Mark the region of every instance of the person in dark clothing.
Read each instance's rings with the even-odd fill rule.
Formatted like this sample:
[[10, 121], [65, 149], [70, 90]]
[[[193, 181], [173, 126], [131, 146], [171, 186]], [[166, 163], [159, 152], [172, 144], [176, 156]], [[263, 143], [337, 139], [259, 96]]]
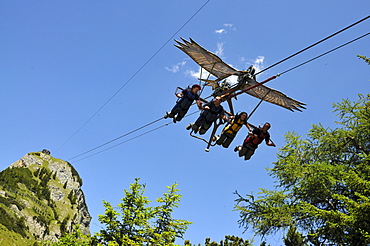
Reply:
[[202, 108], [204, 110], [203, 111], [199, 117], [196, 121], [196, 122], [187, 126], [186, 129], [189, 130], [192, 128], [193, 132], [196, 133], [199, 131], [199, 134], [202, 135], [206, 133], [207, 131], [218, 118], [221, 117], [222, 119], [226, 119], [225, 113], [224, 109], [221, 104], [221, 98], [219, 97], [215, 97], [211, 102], [204, 104]]
[[176, 94], [177, 97], [180, 98], [176, 104], [173, 108], [170, 113], [166, 112], [165, 119], [168, 118], [173, 118], [173, 122], [176, 123], [177, 121], [181, 121], [184, 116], [185, 116], [193, 102], [195, 101], [199, 108], [200, 107], [202, 103], [199, 99], [200, 99], [198, 93], [201, 89], [200, 85], [195, 84], [190, 88], [188, 88], [179, 93]]
[[266, 142], [266, 145], [276, 147], [276, 146], [270, 139], [270, 135], [268, 131], [271, 126], [270, 123], [265, 123], [262, 128], [256, 128], [251, 132], [249, 132], [249, 134], [244, 141], [243, 145], [236, 146], [234, 150], [235, 152], [239, 152], [239, 157], [240, 157], [244, 156], [244, 160], [249, 160], [254, 153], [255, 151], [258, 147], [258, 145], [264, 141]]
[[221, 135], [217, 141], [216, 140], [216, 144], [221, 145], [225, 148], [228, 148], [238, 132], [242, 127], [244, 125], [249, 129], [247, 130], [252, 131], [251, 127], [248, 125], [247, 120], [247, 113], [245, 112], [240, 112], [242, 113], [230, 117], [232, 120], [223, 130]]

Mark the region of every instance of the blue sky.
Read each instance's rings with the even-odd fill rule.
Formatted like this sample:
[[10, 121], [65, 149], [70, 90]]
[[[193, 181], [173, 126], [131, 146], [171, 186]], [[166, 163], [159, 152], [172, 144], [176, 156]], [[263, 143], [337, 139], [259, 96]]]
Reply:
[[[206, 1], [1, 1], [0, 16], [0, 106], [0, 150], [1, 156], [0, 167], [1, 171], [29, 152], [49, 149], [54, 157], [67, 160], [159, 118], [175, 104], [175, 87], [197, 83], [195, 75], [200, 69], [185, 53], [173, 46], [174, 41], [170, 41], [138, 74], [128, 81], [138, 70]], [[250, 161], [245, 162], [231, 150], [243, 140], [247, 131], [243, 128], [228, 150], [216, 146], [207, 154], [203, 142], [190, 137], [184, 126], [196, 119], [197, 115], [193, 115], [176, 124], [171, 124], [144, 136], [78, 162], [70, 161], [79, 172], [84, 182], [83, 188], [92, 217], [91, 232], [99, 230], [97, 215], [104, 212], [102, 199], [118, 204], [124, 192], [137, 176], [147, 185], [146, 195], [153, 201], [166, 190], [166, 186], [178, 182], [183, 198], [173, 217], [193, 222], [184, 237], [195, 243], [202, 243], [207, 236], [217, 241], [230, 234], [252, 239], [253, 233], [237, 226], [238, 213], [233, 211], [236, 189], [240, 194], [257, 193], [262, 188], [273, 188], [274, 182], [264, 168], [273, 166], [279, 146], [284, 146], [284, 133], [292, 131], [305, 136], [312, 124], [322, 123], [326, 127], [336, 127], [331, 104], [345, 98], [357, 100], [357, 93], [369, 93], [370, 67], [355, 56], [359, 54], [370, 56], [369, 36], [288, 73], [266, 84], [308, 105], [303, 112], [292, 112], [268, 103], [263, 103], [249, 121], [256, 125], [271, 122], [270, 134], [278, 148], [261, 145]], [[252, 64], [262, 69], [369, 15], [370, 2], [366, 0], [354, 1], [275, 1], [211, 0], [174, 38], [191, 38], [208, 50], [215, 52], [227, 63], [242, 71]], [[368, 20], [259, 75], [257, 80], [261, 81], [368, 32], [370, 25]], [[235, 110], [250, 112], [259, 101], [247, 95], [241, 95], [235, 103]], [[283, 232], [266, 238], [271, 245], [280, 245]], [[149, 130], [171, 121], [163, 120], [144, 130]], [[105, 103], [107, 103], [75, 136], [71, 138]], [[125, 83], [127, 83], [111, 100], [107, 102]], [[208, 87], [203, 94], [207, 96], [211, 93]], [[122, 138], [118, 143], [129, 138]]]

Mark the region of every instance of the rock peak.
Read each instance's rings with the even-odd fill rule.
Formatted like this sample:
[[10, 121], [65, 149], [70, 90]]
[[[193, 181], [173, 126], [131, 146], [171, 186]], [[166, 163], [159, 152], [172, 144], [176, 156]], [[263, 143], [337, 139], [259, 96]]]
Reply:
[[[72, 229], [74, 225], [78, 225], [83, 233], [89, 234], [90, 216], [85, 202], [85, 198], [81, 188], [82, 184], [82, 180], [73, 166], [68, 162], [51, 157], [50, 152], [43, 151], [37, 152], [29, 153], [0, 173], [0, 198], [5, 207], [0, 206], [0, 213], [7, 214], [0, 219], [0, 225], [4, 226], [12, 233], [18, 234], [25, 240], [49, 240], [56, 241], [58, 238]], [[18, 222], [18, 226], [16, 229], [8, 220]], [[0, 238], [2, 233], [0, 229]]]

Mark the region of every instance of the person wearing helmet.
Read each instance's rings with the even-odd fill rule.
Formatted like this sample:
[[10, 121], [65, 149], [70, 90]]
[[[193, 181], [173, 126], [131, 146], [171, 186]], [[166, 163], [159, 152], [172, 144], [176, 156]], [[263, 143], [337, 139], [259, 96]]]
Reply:
[[230, 123], [224, 128], [221, 135], [217, 141], [216, 140], [216, 144], [221, 145], [225, 148], [228, 148], [238, 132], [242, 127], [244, 124], [248, 129], [249, 131], [253, 131], [247, 122], [247, 113], [245, 112], [240, 112], [242, 113], [229, 117], [232, 119]]
[[188, 111], [190, 107], [193, 103], [195, 100], [198, 107], [201, 107], [202, 102], [198, 99], [200, 99], [198, 93], [201, 89], [201, 85], [196, 84], [189, 88], [188, 88], [175, 95], [179, 98], [180, 98], [176, 104], [173, 108], [170, 113], [166, 111], [165, 119], [168, 118], [173, 118], [173, 122], [176, 123], [177, 121], [181, 121]]
[[202, 135], [206, 133], [207, 131], [218, 118], [227, 119], [224, 109], [221, 104], [221, 97], [215, 97], [211, 102], [204, 104], [202, 108], [203, 110], [196, 122], [187, 126], [186, 129], [188, 130], [192, 129], [194, 133], [197, 133], [199, 130], [199, 134]]
[[258, 147], [258, 145], [264, 141], [266, 142], [266, 145], [276, 147], [276, 146], [270, 139], [270, 135], [268, 131], [271, 127], [270, 123], [265, 123], [261, 129], [261, 127], [255, 128], [251, 133], [250, 131], [242, 145], [236, 146], [234, 150], [235, 152], [239, 152], [239, 157], [240, 157], [244, 156], [244, 160], [249, 160], [254, 153], [255, 151]]

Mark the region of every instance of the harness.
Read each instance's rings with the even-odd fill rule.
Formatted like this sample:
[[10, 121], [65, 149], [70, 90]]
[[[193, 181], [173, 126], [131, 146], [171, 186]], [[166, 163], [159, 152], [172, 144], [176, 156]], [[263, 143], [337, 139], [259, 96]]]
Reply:
[[217, 107], [215, 106], [213, 102], [211, 102], [209, 106], [211, 108], [208, 110], [204, 110], [202, 113], [202, 117], [208, 122], [214, 122], [217, 118], [220, 113], [221, 111], [222, 113], [223, 107], [221, 105]]
[[245, 119], [244, 121], [240, 120], [240, 117], [236, 118], [235, 118], [233, 122], [226, 127], [225, 128], [224, 132], [228, 132], [231, 131], [233, 135], [236, 135], [237, 133], [247, 121]]
[[181, 109], [185, 110], [189, 109], [193, 102], [193, 101], [198, 99], [199, 98], [197, 94], [192, 93], [191, 89], [189, 88], [183, 91], [183, 95], [179, 101], [178, 100], [178, 104]]
[[249, 136], [245, 139], [244, 144], [248, 144], [256, 148], [258, 148], [258, 145], [263, 142], [264, 139], [269, 136], [268, 132], [264, 133], [259, 127], [260, 133], [256, 136]]

